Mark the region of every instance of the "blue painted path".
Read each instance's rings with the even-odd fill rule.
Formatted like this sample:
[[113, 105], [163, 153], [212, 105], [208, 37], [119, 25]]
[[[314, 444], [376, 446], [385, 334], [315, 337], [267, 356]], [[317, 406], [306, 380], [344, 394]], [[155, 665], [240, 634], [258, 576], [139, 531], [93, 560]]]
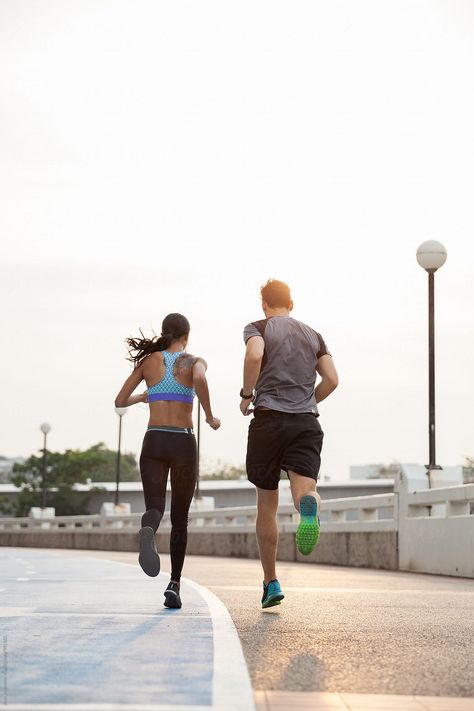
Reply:
[[[0, 548], [0, 616], [1, 670], [0, 703], [19, 708], [59, 707], [102, 708], [238, 709], [253, 708], [250, 686], [235, 628], [212, 593], [189, 582], [182, 582], [183, 609], [174, 611], [163, 607], [163, 593], [170, 577], [164, 573], [154, 579], [147, 578], [139, 567], [95, 558], [68, 556], [67, 552]], [[229, 670], [237, 664], [239, 678], [229, 679]], [[244, 706], [240, 703], [242, 687], [244, 691]]]

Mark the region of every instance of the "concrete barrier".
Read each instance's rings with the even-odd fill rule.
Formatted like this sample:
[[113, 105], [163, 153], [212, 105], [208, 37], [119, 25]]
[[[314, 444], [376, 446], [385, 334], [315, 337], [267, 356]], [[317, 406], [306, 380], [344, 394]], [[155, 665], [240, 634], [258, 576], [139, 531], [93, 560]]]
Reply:
[[[397, 532], [378, 532], [326, 533], [321, 536], [320, 543], [310, 556], [302, 556], [296, 551], [294, 533], [283, 532], [280, 536], [278, 551], [278, 561], [300, 561], [306, 563], [319, 563], [359, 567], [366, 567], [393, 570], [397, 569]], [[138, 552], [138, 536], [136, 531], [80, 531], [42, 530], [35, 531], [23, 530], [0, 531], [0, 546], [79, 549], [125, 551]], [[189, 531], [187, 551], [188, 555], [219, 556], [258, 559], [258, 551], [255, 532], [214, 532], [205, 529]], [[159, 533], [157, 537], [158, 549], [165, 554], [169, 552], [169, 533]]]
[[[474, 484], [409, 492], [406, 478], [401, 474], [394, 493], [389, 493], [322, 501], [322, 534], [317, 547], [310, 556], [301, 556], [296, 550], [295, 533], [299, 516], [291, 504], [279, 506], [278, 519], [280, 534], [278, 553], [279, 560], [432, 573], [468, 577], [474, 577]], [[98, 550], [137, 551], [140, 514], [110, 516], [98, 515], [63, 517], [45, 520], [26, 518], [0, 518], [0, 546], [16, 546], [93, 549]], [[244, 506], [191, 511], [189, 516], [188, 555], [258, 558], [255, 530], [256, 506]], [[163, 518], [157, 540], [159, 550], [169, 552], [170, 519], [168, 511]]]

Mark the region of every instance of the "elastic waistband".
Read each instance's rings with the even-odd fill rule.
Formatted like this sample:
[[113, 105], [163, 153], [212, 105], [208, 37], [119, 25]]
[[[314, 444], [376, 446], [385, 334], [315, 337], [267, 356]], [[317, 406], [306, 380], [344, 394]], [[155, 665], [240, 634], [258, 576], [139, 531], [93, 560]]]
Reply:
[[172, 432], [188, 434], [194, 435], [194, 431], [193, 428], [184, 428], [171, 426], [167, 426], [163, 425], [164, 426], [148, 426], [146, 431], [157, 431]]
[[319, 417], [319, 413], [309, 412], [290, 412], [275, 410], [269, 408], [263, 407], [257, 407], [254, 411], [254, 416], [259, 417], [265, 416], [270, 417], [293, 417], [297, 416], [308, 415], [312, 416], [316, 418]]

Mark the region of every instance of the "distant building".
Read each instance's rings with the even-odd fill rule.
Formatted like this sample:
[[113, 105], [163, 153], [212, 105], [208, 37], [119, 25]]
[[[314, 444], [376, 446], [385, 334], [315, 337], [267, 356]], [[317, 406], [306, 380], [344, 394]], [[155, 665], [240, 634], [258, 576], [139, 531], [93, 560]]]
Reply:
[[[454, 466], [444, 466], [437, 470], [430, 471], [430, 481], [428, 482], [427, 469], [424, 465], [409, 463], [393, 463], [388, 465], [380, 464], [356, 465], [350, 466], [350, 470], [349, 475], [351, 480], [363, 480], [370, 479], [377, 480], [384, 479], [395, 480], [399, 472], [403, 474], [408, 481], [409, 490], [418, 490], [430, 487], [434, 488], [459, 485], [463, 483], [468, 483], [466, 472], [470, 467]], [[471, 467], [471, 481], [474, 481], [473, 471]]]
[[401, 465], [397, 463], [393, 463], [388, 465], [382, 464], [352, 465], [349, 469], [349, 478], [358, 480], [365, 479], [394, 479], [401, 468]]
[[[254, 506], [256, 502], [256, 489], [248, 480], [201, 480], [199, 489], [204, 499], [212, 499], [216, 508], [244, 506]], [[388, 480], [360, 481], [320, 482], [318, 489], [323, 499], [331, 499], [393, 492], [393, 481]], [[87, 508], [89, 513], [98, 515], [104, 503], [113, 502], [116, 486], [115, 482], [95, 482], [90, 484], [76, 484], [75, 489], [80, 492], [91, 492], [91, 497]], [[143, 493], [141, 482], [121, 482], [120, 487], [120, 502], [130, 504], [131, 513], [143, 513], [144, 508]], [[0, 484], [0, 500], [9, 500], [13, 506], [20, 490], [11, 484]], [[292, 499], [288, 480], [283, 478], [280, 484], [280, 504], [290, 503]], [[169, 509], [171, 491], [168, 481], [167, 494], [167, 509]], [[97, 486], [101, 491], [91, 491]], [[0, 516], [8, 514], [2, 514], [0, 509]]]

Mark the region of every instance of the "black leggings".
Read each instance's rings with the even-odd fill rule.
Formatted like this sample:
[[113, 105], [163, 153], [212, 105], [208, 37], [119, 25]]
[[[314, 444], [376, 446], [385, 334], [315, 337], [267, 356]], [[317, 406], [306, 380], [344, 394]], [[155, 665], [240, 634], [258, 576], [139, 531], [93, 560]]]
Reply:
[[145, 435], [140, 458], [140, 470], [143, 486], [146, 511], [141, 520], [141, 526], [151, 526], [156, 533], [165, 509], [167, 478], [171, 469], [171, 509], [170, 514], [172, 527], [170, 541], [171, 571], [171, 579], [179, 582], [186, 552], [187, 538], [188, 513], [195, 489], [197, 477], [197, 447], [195, 437], [192, 433], [158, 430], [148, 430]]

